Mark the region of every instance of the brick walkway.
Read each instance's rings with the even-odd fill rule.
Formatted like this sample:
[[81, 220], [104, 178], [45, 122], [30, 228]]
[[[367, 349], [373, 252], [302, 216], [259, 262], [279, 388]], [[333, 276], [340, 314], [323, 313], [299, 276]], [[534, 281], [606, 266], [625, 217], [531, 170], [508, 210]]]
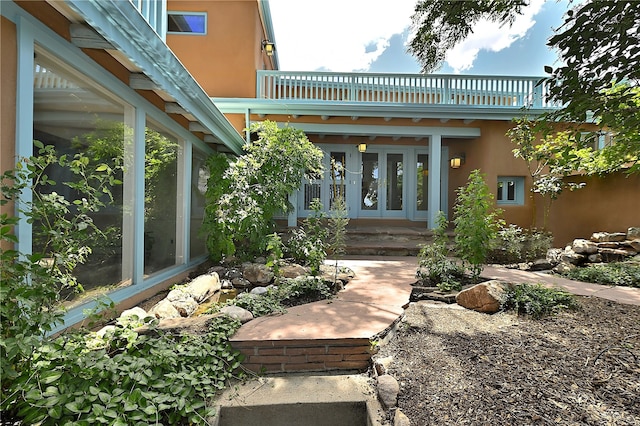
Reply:
[[[416, 257], [393, 257], [351, 256], [339, 263], [354, 270], [357, 276], [333, 299], [289, 308], [285, 314], [258, 318], [243, 325], [231, 340], [232, 345], [246, 354], [245, 367], [255, 371], [282, 372], [348, 370], [365, 370], [369, 365], [371, 354], [370, 342], [376, 340], [394, 326], [401, 317], [408, 301], [418, 262]], [[621, 287], [609, 287], [593, 284], [577, 282], [546, 274], [526, 272], [486, 266], [481, 276], [515, 282], [541, 283], [559, 286], [575, 294], [600, 297], [618, 302], [640, 305], [640, 289]]]

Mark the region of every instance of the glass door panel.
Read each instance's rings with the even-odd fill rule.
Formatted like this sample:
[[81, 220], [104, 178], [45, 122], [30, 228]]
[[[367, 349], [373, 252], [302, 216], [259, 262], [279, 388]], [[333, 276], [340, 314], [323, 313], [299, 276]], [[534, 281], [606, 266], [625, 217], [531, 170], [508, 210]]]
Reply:
[[386, 211], [401, 211], [403, 208], [403, 154], [393, 153], [388, 153], [386, 156]]
[[428, 167], [428, 154], [418, 154], [417, 157], [416, 172], [417, 176], [416, 207], [417, 211], [428, 211], [428, 176], [429, 172]]
[[347, 157], [345, 152], [337, 152], [331, 151], [330, 157], [331, 182], [329, 182], [330, 188], [330, 208], [334, 208], [334, 201], [337, 197], [341, 197], [346, 203], [346, 169], [347, 171], [346, 157]]
[[362, 170], [361, 193], [361, 211], [378, 211], [378, 200], [379, 170], [379, 162], [378, 153], [370, 152], [372, 153], [362, 153]]

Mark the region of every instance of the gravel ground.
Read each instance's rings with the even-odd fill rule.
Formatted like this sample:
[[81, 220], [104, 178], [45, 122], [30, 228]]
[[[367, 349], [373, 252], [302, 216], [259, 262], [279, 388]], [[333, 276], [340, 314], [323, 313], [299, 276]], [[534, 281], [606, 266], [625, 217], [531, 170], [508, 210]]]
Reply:
[[383, 346], [375, 357], [390, 362], [388, 370], [400, 383], [399, 407], [415, 425], [640, 425], [640, 306], [625, 305], [597, 298], [578, 298], [583, 310], [563, 313], [556, 316], [540, 320], [527, 319], [510, 313], [482, 314], [453, 305], [447, 305], [424, 301], [411, 304], [396, 336]]

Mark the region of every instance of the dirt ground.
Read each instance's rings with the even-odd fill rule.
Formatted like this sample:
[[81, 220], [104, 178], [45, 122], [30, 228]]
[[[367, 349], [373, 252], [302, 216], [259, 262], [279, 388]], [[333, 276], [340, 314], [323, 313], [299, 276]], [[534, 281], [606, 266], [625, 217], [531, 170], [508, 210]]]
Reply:
[[640, 425], [640, 306], [625, 305], [597, 298], [579, 298], [582, 310], [540, 320], [527, 319], [510, 313], [482, 314], [453, 305], [446, 305], [428, 301], [412, 303], [395, 337], [381, 348], [375, 359], [389, 361], [388, 372], [400, 382], [399, 408], [409, 417], [413, 425]]

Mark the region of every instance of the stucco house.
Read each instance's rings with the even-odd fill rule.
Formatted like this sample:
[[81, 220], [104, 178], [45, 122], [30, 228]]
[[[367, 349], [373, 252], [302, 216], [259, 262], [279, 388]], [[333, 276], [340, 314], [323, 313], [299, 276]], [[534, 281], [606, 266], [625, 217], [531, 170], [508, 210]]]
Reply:
[[[66, 0], [0, 1], [1, 47], [1, 171], [13, 168], [17, 159], [33, 155], [33, 139], [55, 146], [60, 152], [71, 153], [88, 150], [90, 136], [112, 129], [124, 163], [123, 185], [115, 198], [117, 202], [95, 219], [119, 236], [85, 275], [97, 285], [111, 285], [110, 297], [124, 308], [178, 279], [206, 259], [206, 248], [198, 232], [203, 213], [202, 195], [208, 175], [203, 162], [214, 150], [238, 155], [251, 136], [243, 130], [255, 121], [268, 120], [302, 129], [325, 153], [327, 173], [331, 173], [331, 157], [348, 171], [340, 183], [353, 223], [400, 226], [432, 227], [438, 211], [452, 212], [457, 187], [464, 185], [471, 170], [482, 169], [507, 222], [529, 227], [532, 211], [525, 163], [513, 158], [512, 147], [505, 133], [525, 106], [531, 116], [551, 109], [538, 77], [416, 75], [279, 71], [277, 43], [267, 0], [192, 1], [164, 0]], [[549, 224], [558, 244], [594, 231], [617, 231], [638, 223], [640, 180], [623, 174], [590, 180], [586, 189], [562, 196], [555, 204]], [[311, 199], [320, 198], [325, 206], [330, 206], [329, 179], [301, 183], [301, 190], [291, 198], [296, 210], [287, 218], [290, 226], [308, 214]], [[145, 180], [145, 162], [158, 150], [166, 152], [160, 180]], [[17, 230], [21, 252], [32, 251], [32, 227], [23, 221]], [[82, 305], [69, 309], [68, 325], [82, 319]], [[160, 193], [162, 203], [150, 202]]]

